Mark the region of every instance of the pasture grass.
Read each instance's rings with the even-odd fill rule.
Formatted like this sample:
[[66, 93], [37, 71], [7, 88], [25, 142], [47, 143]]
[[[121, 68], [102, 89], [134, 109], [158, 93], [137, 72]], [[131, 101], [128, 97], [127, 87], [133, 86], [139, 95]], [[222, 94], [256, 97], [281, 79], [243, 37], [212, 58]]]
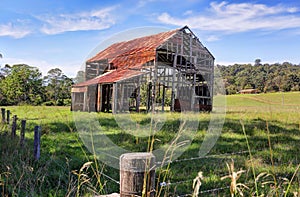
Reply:
[[[227, 96], [226, 118], [221, 135], [207, 158], [174, 162], [170, 164], [170, 168], [162, 167], [158, 169], [157, 174], [166, 177], [165, 181], [170, 184], [162, 188], [162, 194], [174, 195], [193, 194], [192, 184], [199, 171], [203, 172], [204, 178], [201, 182], [200, 192], [216, 188], [225, 188], [212, 192], [204, 193], [205, 196], [227, 196], [231, 194], [228, 187], [231, 181], [220, 178], [226, 176], [228, 170], [226, 164], [234, 160], [236, 171], [245, 170], [238, 181], [250, 188], [242, 191], [245, 196], [254, 195], [256, 191], [255, 184], [257, 184], [258, 195], [273, 196], [283, 195], [290, 196], [300, 192], [300, 174], [298, 168], [300, 161], [300, 91], [292, 93], [278, 93], [251, 95], [233, 95]], [[79, 192], [81, 196], [97, 193], [119, 192], [119, 185], [103, 176], [97, 178], [92, 169], [96, 169], [94, 158], [82, 141], [75, 125], [72, 113], [68, 107], [24, 106], [5, 107], [22, 119], [27, 119], [26, 140], [25, 148], [20, 149], [18, 139], [11, 140], [9, 134], [11, 128], [7, 125], [0, 124], [0, 194], [7, 195], [22, 196], [26, 194], [33, 196], [73, 196]], [[132, 151], [147, 151], [148, 138], [133, 136], [123, 131], [117, 123], [114, 115], [107, 113], [95, 114], [103, 132], [111, 141], [125, 149]], [[180, 125], [180, 113], [166, 113], [166, 121], [155, 135], [154, 150], [173, 139]], [[198, 117], [200, 122], [192, 142], [178, 159], [198, 157], [199, 149], [207, 131], [210, 118], [209, 113], [199, 113]], [[41, 125], [42, 129], [41, 159], [37, 162], [32, 159], [33, 129], [35, 125]], [[83, 170], [91, 179], [78, 190], [78, 185], [80, 181], [76, 175], [75, 170], [79, 171], [85, 163], [93, 160], [92, 166]], [[99, 162], [97, 169], [117, 180], [120, 178], [118, 170]], [[135, 121], [146, 125], [151, 120], [150, 116], [139, 114], [129, 114], [130, 118]], [[259, 178], [254, 181], [252, 167]], [[250, 159], [246, 138], [247, 138], [252, 156]], [[258, 176], [262, 173], [270, 174], [270, 176]], [[185, 119], [193, 121], [192, 115]], [[245, 133], [242, 128], [241, 121], [244, 125]], [[163, 180], [155, 180], [159, 183]]]

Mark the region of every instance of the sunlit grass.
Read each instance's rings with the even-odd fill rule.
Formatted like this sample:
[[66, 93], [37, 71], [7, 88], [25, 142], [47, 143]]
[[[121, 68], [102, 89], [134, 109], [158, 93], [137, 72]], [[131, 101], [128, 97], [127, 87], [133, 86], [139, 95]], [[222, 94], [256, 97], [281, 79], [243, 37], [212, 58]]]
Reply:
[[[171, 163], [167, 182], [174, 183], [185, 180], [192, 180], [182, 184], [172, 185], [164, 191], [173, 194], [192, 194], [192, 182], [200, 170], [205, 178], [202, 182], [201, 191], [215, 188], [228, 186], [227, 182], [219, 179], [227, 174], [226, 162], [235, 161], [235, 168], [247, 170], [238, 181], [248, 186], [250, 190], [243, 193], [247, 196], [254, 192], [253, 176], [251, 170], [250, 159], [248, 153], [229, 155], [221, 155], [225, 153], [233, 153], [247, 150], [248, 148], [240, 123], [241, 119], [245, 126], [245, 134], [248, 139], [250, 148], [253, 155], [252, 162], [257, 175], [263, 172], [274, 172], [277, 177], [293, 178], [289, 191], [296, 192], [299, 187], [300, 176], [299, 171], [294, 175], [300, 162], [300, 109], [300, 93], [282, 93], [251, 95], [235, 95], [227, 97], [227, 111], [225, 123], [220, 137], [209, 154], [217, 156], [208, 158]], [[42, 183], [37, 184], [36, 193], [40, 193], [37, 188], [43, 188], [42, 193], [46, 195], [58, 194], [63, 195], [67, 193], [69, 173], [73, 170], [79, 170], [83, 164], [94, 158], [88, 151], [88, 160], [83, 152], [87, 151], [79, 136], [69, 107], [22, 106], [5, 107], [11, 110], [12, 115], [17, 114], [19, 118], [27, 120], [26, 143], [28, 147], [32, 147], [34, 125], [42, 125], [42, 141], [41, 160], [38, 166], [29, 162], [29, 166], [33, 165], [36, 169], [45, 170], [44, 186]], [[115, 115], [107, 113], [95, 114], [105, 134], [116, 144], [131, 151], [147, 151], [147, 137], [134, 137], [125, 131], [116, 122]], [[192, 121], [199, 120], [200, 124], [191, 144], [178, 160], [185, 158], [198, 157], [199, 148], [206, 134], [210, 117], [209, 113], [201, 113], [197, 115], [187, 114], [182, 118]], [[164, 122], [160, 130], [156, 133], [154, 147], [156, 149], [173, 139], [180, 125], [180, 113], [164, 113]], [[7, 165], [18, 165], [9, 163], [15, 158], [12, 154], [10, 160], [4, 158], [4, 154], [8, 154], [7, 149], [13, 147], [1, 137], [0, 142], [1, 157], [0, 175], [7, 172]], [[151, 115], [132, 113], [127, 115], [132, 121], [147, 125]], [[104, 178], [107, 182], [105, 192], [118, 192], [119, 186]], [[103, 171], [118, 180], [119, 174], [118, 170], [106, 166]], [[13, 186], [20, 178], [20, 174], [15, 174], [14, 178], [10, 175], [10, 182], [5, 182]], [[269, 148], [269, 139], [271, 143], [273, 154], [273, 165], [271, 160]], [[231, 194], [226, 190], [220, 190], [219, 195], [224, 196]], [[260, 193], [267, 190], [270, 185], [265, 185], [265, 189], [258, 187]], [[1, 127], [1, 134], [8, 128]], [[160, 168], [157, 173], [163, 172], [165, 168]], [[61, 185], [57, 185], [57, 180], [61, 180]], [[204, 196], [217, 195], [208, 193]], [[267, 130], [267, 122], [269, 127], [269, 134]], [[29, 149], [29, 156], [33, 150]], [[281, 101], [284, 96], [284, 103]]]

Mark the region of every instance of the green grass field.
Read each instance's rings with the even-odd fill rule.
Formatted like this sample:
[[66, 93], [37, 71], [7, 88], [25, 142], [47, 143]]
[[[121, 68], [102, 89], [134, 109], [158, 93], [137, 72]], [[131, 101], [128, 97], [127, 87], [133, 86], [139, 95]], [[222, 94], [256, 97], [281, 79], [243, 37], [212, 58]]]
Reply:
[[[201, 113], [196, 117], [201, 121], [193, 140], [184, 153], [177, 159], [181, 161], [171, 163], [169, 167], [165, 166], [157, 170], [157, 174], [160, 178], [157, 183], [164, 181], [171, 184], [156, 188], [164, 194], [174, 196], [193, 193], [192, 183], [199, 171], [203, 172], [204, 178], [199, 192], [205, 192], [201, 196], [229, 196], [230, 179], [221, 180], [228, 172], [226, 165], [233, 159], [235, 163], [235, 171], [244, 170], [237, 182], [246, 185], [249, 189], [241, 188], [244, 196], [252, 196], [258, 189], [259, 195], [272, 196], [293, 196], [300, 193], [300, 173], [298, 169], [300, 162], [300, 91], [291, 93], [276, 93], [252, 95], [232, 95], [226, 97], [227, 101], [226, 117], [221, 136], [206, 158], [182, 161], [189, 158], [198, 157], [198, 152], [207, 130], [210, 118], [209, 113]], [[86, 182], [76, 174], [85, 163], [94, 159], [92, 155], [83, 144], [75, 126], [72, 113], [68, 107], [22, 106], [4, 107], [11, 110], [12, 114], [17, 114], [19, 118], [27, 120], [26, 145], [24, 149], [19, 148], [18, 139], [11, 140], [10, 135], [4, 133], [10, 129], [8, 125], [0, 125], [0, 148], [1, 152], [0, 163], [0, 194], [10, 196], [22, 196], [26, 194], [30, 196], [77, 196], [87, 196], [95, 191], [101, 193], [119, 192], [119, 185], [104, 176], [100, 176], [101, 184], [97, 181], [97, 175], [92, 169], [97, 169], [117, 180], [119, 179], [119, 171], [100, 162], [82, 170], [90, 179]], [[118, 125], [113, 114], [100, 113], [95, 115], [105, 133], [115, 144], [132, 151], [147, 151], [148, 138], [132, 136], [122, 130]], [[167, 113], [165, 122], [155, 136], [154, 149], [159, 148], [176, 136], [180, 124], [178, 120], [180, 114], [174, 113]], [[38, 162], [34, 162], [32, 157], [33, 129], [35, 125], [41, 125], [42, 131], [41, 158]], [[131, 114], [131, 118], [139, 122], [149, 123], [149, 116], [138, 114]], [[270, 175], [259, 177], [256, 182], [253, 175], [253, 170], [256, 177], [262, 173], [267, 173]], [[246, 139], [248, 140], [252, 158], [249, 154]], [[194, 121], [195, 116], [187, 117], [188, 121]], [[242, 124], [245, 124], [245, 134], [242, 129]]]

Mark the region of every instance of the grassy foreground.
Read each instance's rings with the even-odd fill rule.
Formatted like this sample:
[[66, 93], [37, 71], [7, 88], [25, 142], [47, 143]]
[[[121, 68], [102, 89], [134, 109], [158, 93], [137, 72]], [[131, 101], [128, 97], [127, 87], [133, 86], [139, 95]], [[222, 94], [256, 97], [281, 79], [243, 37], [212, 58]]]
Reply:
[[[292, 93], [279, 93], [252, 95], [237, 95], [227, 96], [227, 106], [225, 123], [220, 137], [206, 158], [190, 160], [181, 159], [198, 158], [199, 149], [207, 131], [210, 115], [206, 113], [199, 114], [200, 123], [192, 142], [178, 159], [178, 161], [158, 169], [157, 173], [159, 177], [157, 190], [164, 194], [174, 196], [193, 193], [193, 180], [201, 170], [204, 177], [201, 181], [200, 193], [205, 192], [202, 196], [230, 196], [230, 179], [221, 179], [228, 174], [227, 165], [234, 161], [234, 171], [237, 172], [241, 169], [237, 187], [244, 196], [259, 196], [263, 194], [267, 196], [295, 196], [300, 194], [300, 174], [299, 170], [300, 158], [300, 91]], [[9, 133], [11, 126], [0, 124], [0, 196], [87, 196], [94, 193], [105, 193], [118, 192], [120, 186], [104, 176], [100, 176], [97, 172], [102, 172], [117, 180], [119, 179], [119, 171], [94, 160], [93, 156], [82, 142], [75, 125], [72, 113], [68, 107], [49, 107], [15, 106], [6, 108], [21, 119], [27, 119], [26, 140], [25, 148], [19, 148], [18, 139], [11, 140]], [[96, 115], [104, 132], [115, 144], [132, 151], [147, 151], [148, 138], [129, 135], [120, 128], [112, 114], [102, 113]], [[178, 113], [167, 113], [166, 121], [155, 135], [154, 150], [159, 148], [176, 136], [180, 125]], [[42, 125], [41, 159], [37, 162], [32, 159], [33, 133], [34, 125]], [[139, 122], [149, 122], [149, 116], [137, 114], [129, 116]], [[158, 186], [162, 182], [167, 182], [165, 186]], [[251, 155], [247, 152], [250, 147]], [[244, 132], [241, 126], [244, 125]], [[85, 163], [90, 161], [94, 163]]]

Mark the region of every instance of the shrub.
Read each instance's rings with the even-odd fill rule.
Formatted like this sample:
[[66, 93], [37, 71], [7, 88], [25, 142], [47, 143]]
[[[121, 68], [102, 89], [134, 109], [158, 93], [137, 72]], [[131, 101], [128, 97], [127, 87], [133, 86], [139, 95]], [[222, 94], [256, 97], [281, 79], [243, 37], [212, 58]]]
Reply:
[[55, 105], [54, 101], [47, 101], [42, 104], [44, 106], [54, 106]]

